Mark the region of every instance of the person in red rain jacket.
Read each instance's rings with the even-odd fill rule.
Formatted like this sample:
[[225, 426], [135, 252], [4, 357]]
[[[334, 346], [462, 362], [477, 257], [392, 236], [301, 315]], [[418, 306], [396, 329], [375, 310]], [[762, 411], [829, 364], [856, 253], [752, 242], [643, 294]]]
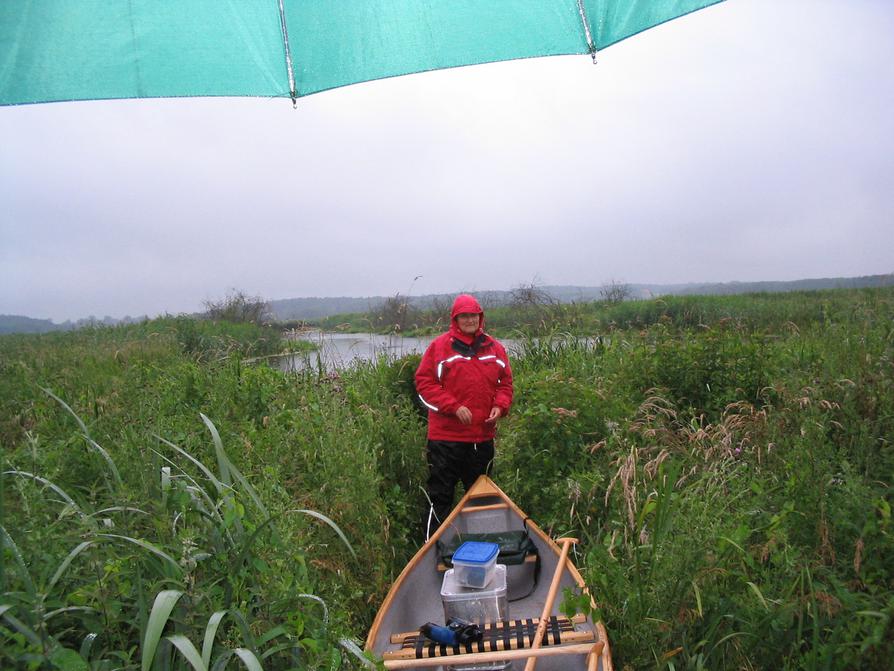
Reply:
[[427, 491], [431, 504], [424, 523], [427, 539], [451, 511], [456, 483], [461, 480], [466, 491], [479, 476], [489, 472], [494, 455], [494, 438], [497, 420], [508, 413], [513, 397], [512, 373], [505, 349], [499, 342], [484, 332], [484, 313], [478, 301], [471, 295], [461, 294], [454, 300], [449, 331], [436, 338], [428, 347], [415, 374], [416, 389], [421, 400], [428, 409], [427, 458], [429, 469]]

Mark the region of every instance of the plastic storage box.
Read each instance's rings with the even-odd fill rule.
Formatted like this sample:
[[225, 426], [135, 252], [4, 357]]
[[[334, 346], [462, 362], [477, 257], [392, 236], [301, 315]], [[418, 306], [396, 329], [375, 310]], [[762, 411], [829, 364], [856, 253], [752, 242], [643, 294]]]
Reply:
[[468, 541], [459, 546], [453, 556], [452, 561], [455, 579], [458, 585], [471, 588], [482, 589], [488, 587], [494, 576], [499, 547], [496, 543]]
[[506, 579], [506, 566], [496, 564], [490, 586], [486, 589], [475, 589], [459, 584], [456, 578], [456, 569], [447, 570], [442, 581], [441, 596], [444, 609], [445, 621], [453, 616], [471, 622], [481, 623], [498, 622], [509, 618]]
[[[492, 582], [487, 589], [476, 589], [457, 584], [455, 568], [447, 570], [442, 581], [441, 595], [444, 611], [445, 623], [451, 616], [479, 624], [509, 620], [506, 576], [507, 578], [507, 566], [498, 564], [494, 567]], [[445, 660], [447, 671], [496, 671], [513, 668], [510, 661], [501, 661], [471, 665], [451, 665]]]

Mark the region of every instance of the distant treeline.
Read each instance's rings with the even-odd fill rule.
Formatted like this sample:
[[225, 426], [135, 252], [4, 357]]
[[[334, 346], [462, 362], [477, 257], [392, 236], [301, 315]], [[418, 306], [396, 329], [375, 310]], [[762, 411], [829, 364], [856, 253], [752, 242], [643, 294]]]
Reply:
[[[556, 303], [585, 303], [604, 299], [607, 292], [622, 286], [627, 299], [644, 299], [673, 295], [726, 295], [768, 292], [786, 292], [844, 288], [864, 288], [894, 286], [894, 273], [847, 278], [821, 278], [786, 281], [668, 284], [617, 284], [598, 286], [581, 286], [555, 285], [522, 287], [510, 290], [477, 290], [473, 288], [461, 288], [451, 294], [430, 294], [418, 296], [399, 296], [400, 300], [413, 309], [425, 311], [449, 305], [456, 293], [467, 290], [475, 294], [486, 309], [516, 304], [520, 289], [535, 290], [542, 297]], [[277, 322], [302, 321], [318, 321], [335, 316], [373, 313], [381, 310], [395, 296], [341, 297], [305, 297], [273, 300], [268, 303], [270, 317]], [[109, 316], [99, 318], [92, 316], [74, 321], [56, 323], [49, 319], [38, 319], [25, 316], [0, 314], [0, 335], [11, 333], [42, 333], [73, 330], [89, 326], [137, 323], [147, 320], [148, 316], [116, 318]]]
[[[651, 298], [666, 295], [725, 295], [764, 292], [781, 292], [844, 288], [882, 287], [894, 285], [894, 274], [844, 278], [822, 278], [787, 281], [669, 284], [625, 284], [631, 299]], [[380, 309], [392, 297], [380, 296], [364, 297], [314, 297], [274, 300], [269, 303], [272, 314], [278, 321], [295, 320], [316, 320], [337, 315], [373, 312]], [[549, 285], [536, 287], [558, 303], [588, 302], [603, 299], [607, 286], [563, 286]], [[471, 289], [486, 308], [510, 305], [517, 290], [492, 290], [478, 291]], [[413, 308], [424, 310], [452, 301], [455, 294], [465, 289], [460, 288], [457, 292], [450, 294], [432, 294], [402, 297]]]

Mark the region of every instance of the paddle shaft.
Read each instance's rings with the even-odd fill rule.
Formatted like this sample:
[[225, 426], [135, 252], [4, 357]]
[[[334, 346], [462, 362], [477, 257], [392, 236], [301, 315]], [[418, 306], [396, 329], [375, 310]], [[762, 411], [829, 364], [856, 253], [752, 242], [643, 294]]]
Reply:
[[599, 659], [603, 649], [601, 646], [598, 651], [595, 646], [594, 646], [587, 658], [588, 662], [587, 667], [587, 671], [598, 671]]
[[[570, 549], [572, 545], [578, 542], [577, 539], [569, 538], [563, 538], [558, 541], [561, 546], [561, 552], [553, 578], [547, 596], [534, 639], [532, 645], [527, 651], [530, 653], [534, 652], [540, 648], [541, 642], [546, 629], [554, 601], [561, 581], [562, 573], [565, 567]], [[526, 664], [524, 671], [534, 671], [537, 658], [536, 656], [530, 656]]]

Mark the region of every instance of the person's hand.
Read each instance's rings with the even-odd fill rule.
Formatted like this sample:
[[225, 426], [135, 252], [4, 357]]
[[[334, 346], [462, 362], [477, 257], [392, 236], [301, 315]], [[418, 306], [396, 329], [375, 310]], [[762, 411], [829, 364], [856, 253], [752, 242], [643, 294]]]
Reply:
[[485, 421], [487, 423], [494, 423], [497, 419], [501, 417], [502, 413], [501, 409], [497, 406], [493, 406], [491, 411], [488, 417]]
[[472, 414], [470, 410], [465, 406], [460, 406], [456, 411], [456, 415], [462, 424], [466, 425], [470, 425], [472, 422]]

